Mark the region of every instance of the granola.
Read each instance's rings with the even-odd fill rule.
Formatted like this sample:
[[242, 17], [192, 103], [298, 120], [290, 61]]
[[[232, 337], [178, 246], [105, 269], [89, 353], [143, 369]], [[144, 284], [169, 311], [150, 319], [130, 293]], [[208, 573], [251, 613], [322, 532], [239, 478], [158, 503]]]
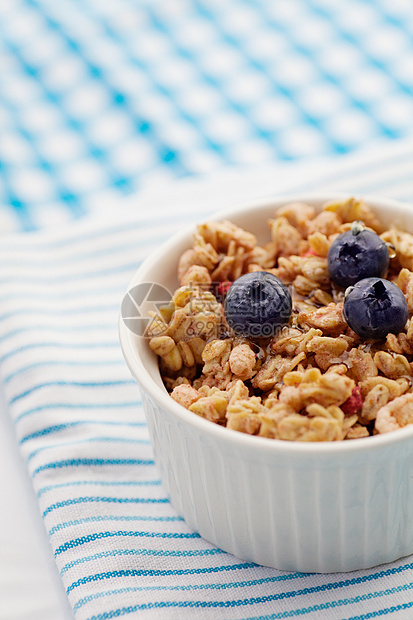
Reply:
[[[354, 198], [327, 204], [317, 213], [312, 206], [296, 202], [280, 207], [269, 221], [268, 241], [260, 246], [255, 236], [231, 222], [207, 222], [197, 227], [192, 248], [188, 248], [181, 256], [178, 266], [180, 288], [176, 290], [170, 304], [161, 308], [152, 321], [149, 346], [159, 356], [162, 378], [173, 399], [193, 413], [222, 426], [252, 435], [290, 441], [337, 441], [357, 439], [391, 431], [413, 423], [413, 235], [393, 228], [387, 231], [367, 204]], [[330, 280], [327, 259], [329, 248], [338, 235], [349, 230], [356, 219], [377, 233], [392, 249], [386, 278], [396, 284], [406, 298], [410, 316], [403, 330], [378, 341], [365, 341], [350, 328], [343, 315], [344, 291]], [[227, 324], [224, 309], [225, 295], [231, 283], [242, 275], [260, 271], [272, 273], [287, 286], [292, 298], [293, 310], [289, 323], [267, 338], [251, 339], [237, 335]]]

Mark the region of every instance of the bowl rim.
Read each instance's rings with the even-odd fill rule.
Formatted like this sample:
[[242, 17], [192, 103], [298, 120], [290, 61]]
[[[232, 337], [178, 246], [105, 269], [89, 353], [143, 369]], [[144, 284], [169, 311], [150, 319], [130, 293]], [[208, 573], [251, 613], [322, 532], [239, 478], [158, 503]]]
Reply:
[[[235, 444], [241, 448], [258, 449], [262, 452], [296, 455], [342, 455], [377, 450], [395, 443], [407, 443], [413, 440], [413, 424], [390, 432], [351, 441], [311, 442], [290, 441], [256, 436], [226, 428], [203, 418], [191, 412], [171, 398], [169, 394], [158, 385], [143, 363], [138, 350], [133, 344], [133, 335], [125, 325], [119, 312], [118, 324], [119, 338], [123, 355], [131, 373], [142, 390], [148, 393], [159, 406], [169, 411], [182, 422], [208, 437], [216, 440]], [[412, 211], [413, 206], [406, 202], [369, 194], [356, 194], [349, 192], [302, 192], [277, 194], [256, 200], [236, 204], [208, 215], [208, 221], [212, 221], [235, 218], [246, 214], [253, 209], [276, 208], [290, 202], [303, 202], [320, 205], [324, 203], [353, 197], [364, 201], [373, 207], [394, 209], [398, 212]], [[140, 282], [147, 282], [145, 275], [175, 246], [193, 233], [196, 222], [180, 230], [159, 246], [142, 262], [129, 283], [127, 291]]]

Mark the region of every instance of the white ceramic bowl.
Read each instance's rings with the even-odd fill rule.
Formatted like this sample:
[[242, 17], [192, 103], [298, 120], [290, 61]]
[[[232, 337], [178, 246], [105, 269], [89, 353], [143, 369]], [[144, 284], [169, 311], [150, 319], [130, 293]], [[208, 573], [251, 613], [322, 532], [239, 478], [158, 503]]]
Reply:
[[[188, 525], [208, 541], [242, 559], [283, 570], [310, 572], [334, 572], [361, 569], [392, 561], [413, 553], [413, 425], [391, 433], [344, 442], [309, 443], [291, 442], [251, 436], [219, 426], [199, 417], [172, 400], [163, 386], [156, 357], [149, 348], [147, 340], [133, 334], [120, 319], [120, 339], [124, 357], [141, 391], [156, 462], [164, 487], [175, 509]], [[172, 291], [177, 288], [176, 267], [180, 254], [192, 244], [192, 229], [177, 235], [148, 258], [136, 273], [129, 288], [143, 282], [159, 283]], [[304, 201], [317, 207], [326, 201], [344, 197], [335, 195], [301, 195], [280, 197], [223, 212], [210, 219], [229, 219], [257, 235], [259, 240], [269, 240], [267, 219], [273, 216], [276, 208], [294, 200]], [[413, 233], [412, 207], [395, 201], [364, 197], [385, 224], [395, 223]]]

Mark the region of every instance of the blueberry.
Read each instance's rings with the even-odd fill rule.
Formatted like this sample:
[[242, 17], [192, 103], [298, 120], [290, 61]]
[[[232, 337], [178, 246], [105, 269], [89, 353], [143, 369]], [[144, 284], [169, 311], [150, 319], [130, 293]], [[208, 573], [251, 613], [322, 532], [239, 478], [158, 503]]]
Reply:
[[328, 267], [331, 280], [337, 285], [345, 288], [354, 284], [358, 281], [368, 277], [382, 277], [386, 274], [389, 264], [389, 253], [387, 244], [374, 232], [362, 227], [359, 222], [354, 222], [351, 230], [340, 234], [333, 242], [328, 253]]
[[394, 284], [387, 280], [375, 277], [362, 279], [346, 292], [343, 311], [344, 318], [352, 330], [365, 339], [380, 340], [386, 338], [388, 333], [398, 334], [404, 327], [409, 315], [407, 303], [402, 291]]
[[225, 311], [227, 322], [237, 335], [252, 338], [262, 338], [272, 336], [278, 329], [288, 322], [292, 311], [292, 300], [287, 287], [274, 275], [265, 271], [246, 274], [234, 281], [228, 291], [225, 302]]

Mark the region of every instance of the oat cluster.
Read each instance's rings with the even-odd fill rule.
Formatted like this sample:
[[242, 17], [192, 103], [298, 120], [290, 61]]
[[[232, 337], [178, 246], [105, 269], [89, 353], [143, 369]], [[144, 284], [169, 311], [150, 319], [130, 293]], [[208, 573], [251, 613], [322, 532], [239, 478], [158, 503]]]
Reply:
[[[301, 203], [286, 204], [269, 221], [269, 242], [258, 246], [256, 236], [228, 221], [208, 222], [197, 227], [193, 240], [193, 246], [182, 254], [178, 267], [179, 288], [175, 291], [171, 303], [154, 316], [149, 329], [149, 346], [160, 357], [160, 370], [165, 384], [173, 399], [195, 414], [228, 428], [254, 435], [292, 441], [332, 441], [354, 439], [391, 431], [413, 423], [413, 235], [394, 228], [386, 231], [369, 206], [362, 201], [351, 198], [342, 202], [325, 204], [318, 214], [312, 206]], [[380, 342], [365, 342], [349, 328], [342, 316], [344, 291], [334, 286], [330, 280], [327, 264], [327, 254], [332, 241], [359, 219], [393, 247], [387, 278], [395, 283], [405, 295], [410, 315], [404, 330]], [[226, 324], [223, 306], [226, 291], [232, 282], [242, 275], [254, 271], [269, 271], [289, 287], [293, 302], [293, 313], [289, 324], [268, 340], [252, 341], [236, 336]]]

